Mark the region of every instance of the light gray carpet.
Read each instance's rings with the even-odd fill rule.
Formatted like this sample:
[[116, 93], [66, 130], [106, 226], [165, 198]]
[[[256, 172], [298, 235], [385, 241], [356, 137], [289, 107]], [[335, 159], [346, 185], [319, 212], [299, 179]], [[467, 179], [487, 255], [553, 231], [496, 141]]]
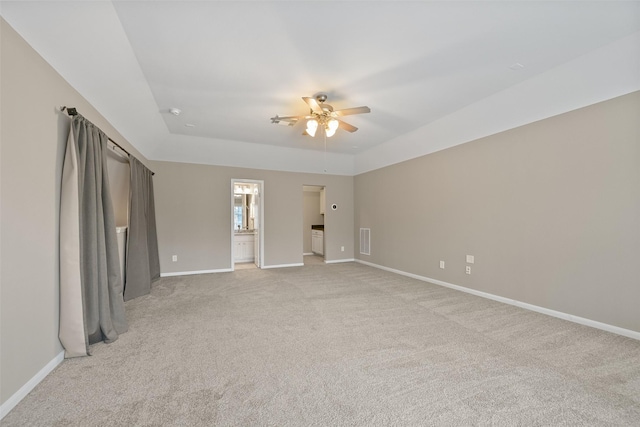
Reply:
[[150, 295], [126, 303], [130, 330], [114, 343], [94, 345], [92, 357], [66, 360], [2, 421], [2, 426], [148, 426], [173, 425], [196, 426], [285, 426], [550, 425], [640, 425], [640, 342], [354, 263], [326, 265], [312, 262], [303, 267], [267, 270], [256, 269], [209, 275], [164, 278], [155, 284]]

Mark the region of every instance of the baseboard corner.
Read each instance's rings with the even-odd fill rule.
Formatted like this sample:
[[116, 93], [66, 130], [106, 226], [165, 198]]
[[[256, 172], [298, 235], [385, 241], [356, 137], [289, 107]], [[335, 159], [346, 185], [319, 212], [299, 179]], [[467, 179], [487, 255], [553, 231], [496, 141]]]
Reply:
[[64, 351], [62, 351], [50, 361], [37, 373], [15, 393], [0, 406], [0, 421], [22, 400], [50, 373], [64, 360]]

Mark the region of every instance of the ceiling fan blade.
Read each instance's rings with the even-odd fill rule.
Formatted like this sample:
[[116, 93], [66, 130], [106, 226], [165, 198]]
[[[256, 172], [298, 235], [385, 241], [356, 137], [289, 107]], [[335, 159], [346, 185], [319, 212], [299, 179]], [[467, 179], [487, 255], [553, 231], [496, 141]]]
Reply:
[[357, 114], [369, 113], [371, 111], [369, 107], [365, 106], [360, 106], [362, 107], [358, 107], [350, 108], [334, 111], [335, 115], [339, 116], [343, 116]]
[[352, 133], [358, 130], [358, 128], [352, 125], [337, 119], [339, 123], [339, 127], [342, 129]]
[[324, 113], [320, 105], [316, 99], [309, 97], [302, 97], [303, 100], [308, 104], [312, 111], [316, 113], [320, 114]]
[[289, 116], [281, 117], [277, 115], [276, 116], [271, 118], [271, 123], [274, 124], [279, 124], [283, 125], [292, 126], [296, 124], [301, 117], [299, 116]]
[[271, 118], [271, 120], [286, 121], [296, 121], [303, 117], [304, 116], [280, 116], [276, 115], [275, 117]]

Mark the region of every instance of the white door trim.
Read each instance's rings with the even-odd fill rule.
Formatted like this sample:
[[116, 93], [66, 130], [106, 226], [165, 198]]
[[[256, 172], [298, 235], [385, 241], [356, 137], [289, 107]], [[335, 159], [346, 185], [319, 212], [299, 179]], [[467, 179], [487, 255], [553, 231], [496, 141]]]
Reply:
[[240, 183], [257, 184], [259, 193], [258, 201], [259, 223], [258, 235], [259, 241], [259, 262], [258, 267], [262, 269], [265, 265], [264, 238], [265, 221], [264, 214], [264, 180], [244, 179], [233, 179], [231, 179], [230, 194], [230, 202], [231, 220], [230, 227], [231, 239], [231, 260], [230, 271], [235, 271], [234, 254], [234, 187], [236, 183]]

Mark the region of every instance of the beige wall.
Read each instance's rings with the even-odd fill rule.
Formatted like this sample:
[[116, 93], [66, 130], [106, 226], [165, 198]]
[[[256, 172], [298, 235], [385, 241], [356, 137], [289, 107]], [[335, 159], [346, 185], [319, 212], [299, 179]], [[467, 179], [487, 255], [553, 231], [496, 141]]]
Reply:
[[[168, 162], [153, 162], [152, 167], [155, 172], [154, 184], [160, 259], [162, 273], [185, 272], [227, 269], [231, 267], [231, 179], [264, 180], [264, 258], [266, 266], [298, 264], [303, 262], [303, 185], [326, 186], [327, 204], [336, 203], [340, 209], [325, 214], [325, 224], [329, 230], [326, 239], [326, 260], [353, 259], [353, 177], [344, 176], [297, 173]], [[178, 256], [178, 262], [170, 261], [173, 254]], [[345, 251], [341, 253], [340, 246], [345, 246]]]
[[[360, 175], [355, 178], [355, 238], [360, 227], [371, 227], [371, 256], [357, 255], [361, 260], [640, 332], [640, 284], [637, 266], [640, 249], [640, 93], [628, 95], [395, 165]], [[466, 254], [475, 255], [471, 276], [465, 274]], [[439, 260], [445, 260], [446, 270], [439, 269]]]
[[1, 225], [0, 262], [0, 402], [4, 403], [62, 351], [58, 338], [59, 273], [58, 266], [58, 222], [60, 182], [63, 156], [69, 125], [67, 115], [59, 112], [58, 105], [72, 106], [145, 162], [149, 162], [133, 149], [93, 107], [62, 79], [4, 20], [0, 19], [0, 94], [1, 121], [0, 140]]
[[303, 191], [303, 249], [304, 253], [312, 253], [311, 234], [311, 225], [324, 225], [324, 215], [320, 214], [320, 195], [319, 191]]

